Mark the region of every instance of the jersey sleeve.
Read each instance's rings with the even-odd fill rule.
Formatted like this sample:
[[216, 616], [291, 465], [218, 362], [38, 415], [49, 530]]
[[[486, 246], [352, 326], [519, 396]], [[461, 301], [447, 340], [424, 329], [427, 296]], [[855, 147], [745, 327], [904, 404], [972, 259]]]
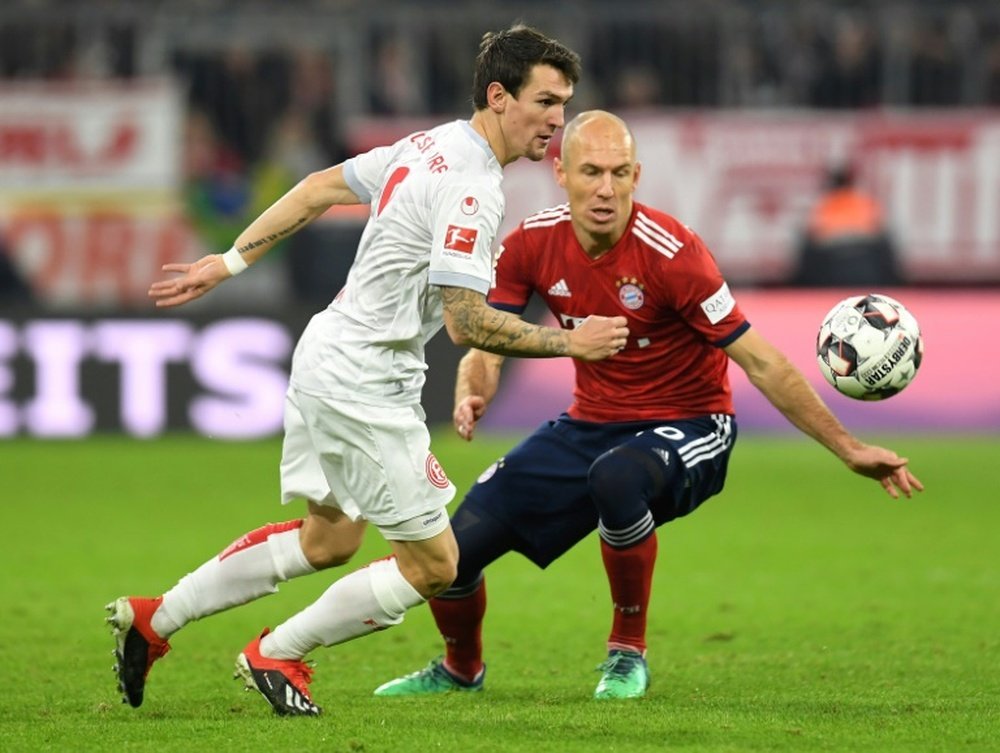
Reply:
[[532, 281], [525, 273], [526, 239], [524, 230], [520, 226], [507, 235], [499, 246], [493, 265], [493, 278], [488, 300], [492, 307], [519, 314], [523, 313], [530, 299], [533, 289]]
[[492, 249], [503, 214], [503, 196], [498, 186], [488, 181], [466, 182], [462, 181], [446, 182], [441, 184], [435, 193], [432, 210], [432, 227], [433, 237], [428, 281], [433, 285], [469, 288], [486, 295], [489, 290], [492, 277]]
[[712, 254], [696, 234], [692, 233], [684, 251], [684, 259], [687, 269], [685, 276], [686, 284], [680, 288], [672, 288], [678, 291], [677, 309], [688, 323], [714, 345], [724, 347], [732, 343], [750, 327], [737, 303]]
[[345, 161], [343, 175], [348, 186], [364, 204], [371, 203], [373, 196], [381, 186], [386, 169], [391, 162], [394, 152], [394, 146], [384, 146], [375, 148]]

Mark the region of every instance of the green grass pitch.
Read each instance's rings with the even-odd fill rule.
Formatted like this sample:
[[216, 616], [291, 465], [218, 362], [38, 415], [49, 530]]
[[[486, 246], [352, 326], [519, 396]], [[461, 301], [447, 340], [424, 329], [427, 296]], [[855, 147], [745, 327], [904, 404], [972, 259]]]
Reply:
[[[157, 594], [250, 528], [300, 513], [277, 505], [277, 440], [237, 445], [181, 436], [145, 442], [106, 437], [79, 443], [16, 441], [0, 444], [0, 564], [0, 666], [4, 680], [0, 704], [0, 749], [7, 751], [532, 751], [1000, 751], [1000, 558], [997, 554], [1000, 506], [992, 472], [1000, 456], [997, 438], [905, 437], [887, 441], [909, 458], [928, 490], [913, 501], [893, 501], [873, 482], [853, 476], [816, 444], [790, 439], [743, 437], [736, 451], [727, 490], [688, 518], [660, 530], [660, 552], [650, 619], [651, 691], [641, 702], [601, 703], [591, 699], [610, 619], [607, 590], [594, 536], [543, 573], [513, 554], [488, 572], [487, 689], [483, 694], [417, 699], [375, 699], [370, 691], [382, 681], [418, 668], [441, 651], [427, 608], [418, 608], [397, 628], [312, 655], [318, 663], [313, 695], [327, 712], [319, 719], [280, 719], [230, 678], [234, 656], [261, 627], [275, 624], [309, 602], [337, 576], [335, 570], [284, 584], [278, 594], [187, 627], [173, 639], [173, 652], [153, 669], [142, 709], [123, 706], [114, 687], [111, 633], [103, 622], [105, 602], [124, 593]], [[482, 438], [466, 446], [440, 431], [434, 449], [460, 490], [511, 443], [505, 438]], [[371, 530], [357, 565], [388, 551]]]

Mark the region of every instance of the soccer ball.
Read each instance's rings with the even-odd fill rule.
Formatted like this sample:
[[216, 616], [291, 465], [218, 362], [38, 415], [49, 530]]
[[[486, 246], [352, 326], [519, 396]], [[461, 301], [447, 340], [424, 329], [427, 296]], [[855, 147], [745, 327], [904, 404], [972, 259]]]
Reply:
[[837, 303], [824, 318], [817, 337], [817, 360], [821, 371], [828, 382], [842, 394], [858, 400], [882, 400], [897, 394], [912, 381], [922, 361], [923, 346], [918, 323], [911, 313], [898, 301], [886, 295], [874, 293], [849, 297]]

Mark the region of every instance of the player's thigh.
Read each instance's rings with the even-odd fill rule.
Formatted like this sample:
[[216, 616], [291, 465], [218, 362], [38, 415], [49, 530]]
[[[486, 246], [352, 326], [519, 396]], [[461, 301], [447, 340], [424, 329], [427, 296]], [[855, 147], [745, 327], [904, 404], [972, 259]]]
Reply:
[[[417, 533], [416, 538], [429, 538], [440, 532], [447, 523], [446, 515], [439, 515], [454, 496], [455, 489], [430, 450], [430, 438], [420, 406], [371, 406], [304, 395], [298, 395], [323, 475], [332, 492], [336, 505], [353, 519], [363, 517], [382, 529], [391, 529], [409, 521], [419, 520], [427, 530], [426, 534]], [[415, 538], [407, 526], [397, 538]]]
[[665, 493], [650, 502], [650, 507], [657, 525], [688, 514], [709, 498], [722, 490], [727, 475], [729, 458], [736, 438], [736, 423], [732, 417], [724, 414], [714, 414], [693, 419], [666, 421], [645, 429], [622, 444], [636, 452], [645, 453], [659, 462], [675, 465], [681, 472], [673, 474], [674, 481]]
[[334, 503], [332, 491], [323, 471], [318, 451], [314, 445], [311, 433], [301, 405], [300, 396], [290, 387], [286, 393], [284, 411], [284, 430], [280, 466], [281, 500], [284, 505], [295, 499], [304, 499], [323, 505], [330, 505]]
[[587, 471], [598, 451], [580, 447], [563, 434], [555, 422], [549, 422], [487, 468], [469, 491], [454, 516], [454, 525], [462, 558], [466, 552], [466, 541], [471, 546], [478, 541], [483, 547], [482, 557], [492, 559], [500, 554], [489, 547], [485, 537], [477, 536], [476, 529], [509, 531], [516, 537], [511, 546], [543, 568], [596, 528], [597, 513], [588, 496]]

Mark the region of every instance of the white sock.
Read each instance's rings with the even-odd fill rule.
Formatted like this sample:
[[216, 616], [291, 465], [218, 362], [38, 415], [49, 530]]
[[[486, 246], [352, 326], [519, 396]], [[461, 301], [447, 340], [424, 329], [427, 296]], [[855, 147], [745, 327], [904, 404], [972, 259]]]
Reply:
[[276, 592], [278, 583], [315, 571], [304, 555], [299, 540], [299, 534], [303, 521], [297, 520], [276, 524], [269, 524], [243, 536], [218, 555], [184, 577], [163, 596], [163, 601], [152, 617], [151, 625], [158, 634], [167, 638], [189, 622], [253, 600], [267, 594]]
[[280, 659], [300, 659], [318, 646], [332, 646], [400, 623], [408, 609], [426, 601], [402, 575], [394, 558], [379, 560], [338, 580], [315, 602], [282, 624], [261, 640], [261, 653], [266, 657]]

